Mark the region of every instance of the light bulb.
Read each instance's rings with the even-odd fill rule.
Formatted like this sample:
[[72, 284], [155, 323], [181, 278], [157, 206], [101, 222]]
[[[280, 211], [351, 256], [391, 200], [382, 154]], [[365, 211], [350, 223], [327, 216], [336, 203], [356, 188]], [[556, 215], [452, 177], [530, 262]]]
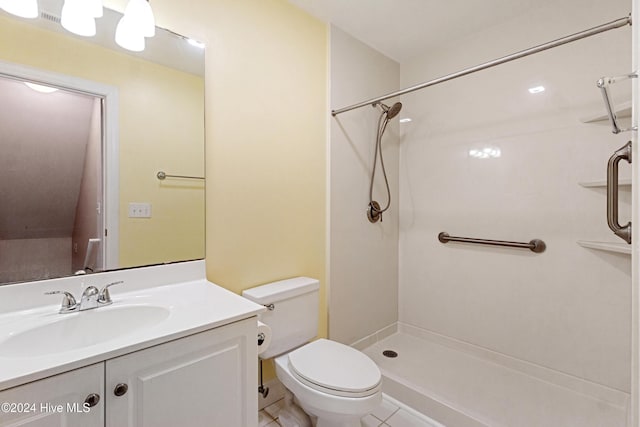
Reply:
[[52, 93], [58, 91], [58, 89], [53, 87], [49, 86], [42, 85], [29, 82], [24, 82], [26, 86], [27, 86], [33, 90], [43, 93]]
[[141, 28], [144, 37], [153, 37], [155, 34], [155, 19], [149, 2], [145, 0], [129, 0], [129, 1], [125, 9], [124, 15], [130, 20], [132, 26]]
[[186, 39], [189, 44], [193, 46], [201, 49], [205, 49], [205, 44], [202, 42], [196, 40], [194, 39], [188, 38]]
[[101, 0], [89, 0], [87, 6], [89, 9], [89, 13], [92, 17], [97, 18], [99, 18], [103, 16], [103, 1]]
[[86, 2], [83, 0], [65, 0], [62, 10], [61, 17], [61, 25], [67, 30], [75, 34], [87, 37], [94, 36], [96, 33], [96, 26], [95, 19], [91, 14]]
[[125, 14], [120, 20], [116, 29], [115, 40], [117, 44], [125, 49], [132, 51], [139, 52], [145, 50], [145, 39], [140, 28], [132, 24], [127, 15]]
[[0, 7], [9, 13], [20, 17], [27, 18], [37, 18], [39, 14], [38, 9], [37, 0], [0, 0]]

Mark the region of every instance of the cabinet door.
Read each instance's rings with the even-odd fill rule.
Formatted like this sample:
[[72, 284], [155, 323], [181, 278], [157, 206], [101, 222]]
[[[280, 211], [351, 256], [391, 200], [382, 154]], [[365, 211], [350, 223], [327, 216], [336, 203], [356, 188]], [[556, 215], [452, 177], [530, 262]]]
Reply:
[[[100, 363], [9, 389], [0, 392], [0, 427], [25, 427], [104, 427], [104, 401], [103, 397], [104, 381], [104, 364]], [[97, 402], [94, 407], [84, 406], [85, 400], [92, 394], [99, 395], [99, 401], [93, 396], [93, 402]]]
[[173, 341], [106, 361], [106, 398], [107, 404], [106, 427], [174, 427], [178, 426], [201, 427], [247, 427], [257, 425], [256, 362], [257, 358], [256, 331], [256, 319], [253, 318]]

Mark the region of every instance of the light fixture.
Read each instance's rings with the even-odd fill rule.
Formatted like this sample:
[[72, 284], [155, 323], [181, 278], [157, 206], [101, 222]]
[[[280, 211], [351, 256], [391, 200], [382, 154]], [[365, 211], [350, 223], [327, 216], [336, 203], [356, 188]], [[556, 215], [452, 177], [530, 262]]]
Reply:
[[534, 94], [544, 92], [545, 90], [544, 86], [535, 86], [537, 87], [532, 87], [528, 89], [529, 93]]
[[102, 0], [89, 0], [87, 5], [89, 12], [90, 15], [95, 18], [99, 18], [103, 16], [103, 4]]
[[26, 18], [37, 18], [39, 14], [38, 9], [37, 0], [0, 0], [0, 8], [11, 14], [21, 17]]
[[195, 40], [196, 39], [186, 38], [187, 42], [191, 45], [202, 49], [205, 49], [205, 44], [202, 42]]
[[115, 40], [117, 44], [125, 49], [136, 52], [144, 51], [145, 47], [145, 38], [141, 31], [140, 27], [136, 26], [129, 20], [127, 15], [124, 15], [120, 20], [117, 25], [115, 36]]
[[124, 13], [117, 26], [115, 39], [117, 44], [128, 50], [135, 51], [142, 51], [145, 47], [145, 37], [153, 37], [155, 34], [155, 19], [148, 0], [129, 0]]
[[60, 90], [54, 87], [37, 84], [30, 82], [24, 82], [24, 84], [33, 90], [43, 93], [52, 93], [57, 91]]
[[141, 28], [144, 37], [153, 37], [155, 34], [155, 19], [150, 5], [148, 0], [129, 0], [129, 1], [125, 9], [124, 15], [128, 17], [133, 25]]
[[497, 158], [501, 157], [501, 150], [496, 147], [485, 147], [481, 149], [473, 149], [469, 150], [469, 156], [474, 158], [483, 159], [493, 158]]
[[96, 35], [96, 26], [94, 14], [97, 14], [97, 9], [95, 6], [95, 1], [79, 0], [65, 0], [62, 10], [61, 17], [61, 25], [67, 30], [75, 34], [86, 37], [90, 37]]

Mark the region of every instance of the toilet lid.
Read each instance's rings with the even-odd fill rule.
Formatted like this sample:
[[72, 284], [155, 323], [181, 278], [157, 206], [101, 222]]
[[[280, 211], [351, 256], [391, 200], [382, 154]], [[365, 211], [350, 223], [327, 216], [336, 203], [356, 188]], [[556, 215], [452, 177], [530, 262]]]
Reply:
[[377, 392], [381, 382], [381, 374], [376, 364], [367, 356], [359, 351], [340, 343], [324, 339], [320, 339], [304, 346], [294, 351], [289, 354], [289, 365], [293, 374], [304, 383], [309, 386], [334, 395], [356, 397], [368, 396]]

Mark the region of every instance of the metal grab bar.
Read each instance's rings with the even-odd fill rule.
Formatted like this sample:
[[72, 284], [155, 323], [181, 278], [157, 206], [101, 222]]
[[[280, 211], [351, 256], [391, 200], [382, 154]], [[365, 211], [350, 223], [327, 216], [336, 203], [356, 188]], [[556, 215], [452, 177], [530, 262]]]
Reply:
[[629, 141], [612, 155], [608, 162], [607, 171], [607, 220], [609, 228], [618, 236], [624, 240], [630, 245], [632, 237], [631, 221], [624, 226], [619, 225], [618, 210], [618, 165], [621, 160], [625, 160], [630, 164], [632, 161], [632, 143]]
[[169, 177], [170, 178], [194, 179], [199, 180], [203, 180], [206, 178], [202, 177], [189, 176], [177, 175], [173, 175], [167, 174], [163, 171], [159, 171], [156, 176], [159, 180], [163, 180]]
[[546, 248], [546, 244], [541, 239], [534, 239], [527, 243], [523, 242], [517, 242], [494, 240], [460, 237], [451, 236], [445, 232], [438, 233], [438, 240], [442, 243], [446, 243], [450, 241], [468, 243], [489, 245], [529, 249], [533, 252], [538, 253], [544, 252]]
[[608, 91], [609, 85], [625, 80], [638, 77], [637, 73], [631, 73], [633, 74], [615, 77], [602, 77], [597, 82], [597, 86], [600, 88], [607, 112], [612, 128], [612, 132], [615, 134], [632, 130], [637, 130], [636, 127], [625, 129], [621, 129], [618, 125], [617, 118], [612, 105], [611, 98]]

